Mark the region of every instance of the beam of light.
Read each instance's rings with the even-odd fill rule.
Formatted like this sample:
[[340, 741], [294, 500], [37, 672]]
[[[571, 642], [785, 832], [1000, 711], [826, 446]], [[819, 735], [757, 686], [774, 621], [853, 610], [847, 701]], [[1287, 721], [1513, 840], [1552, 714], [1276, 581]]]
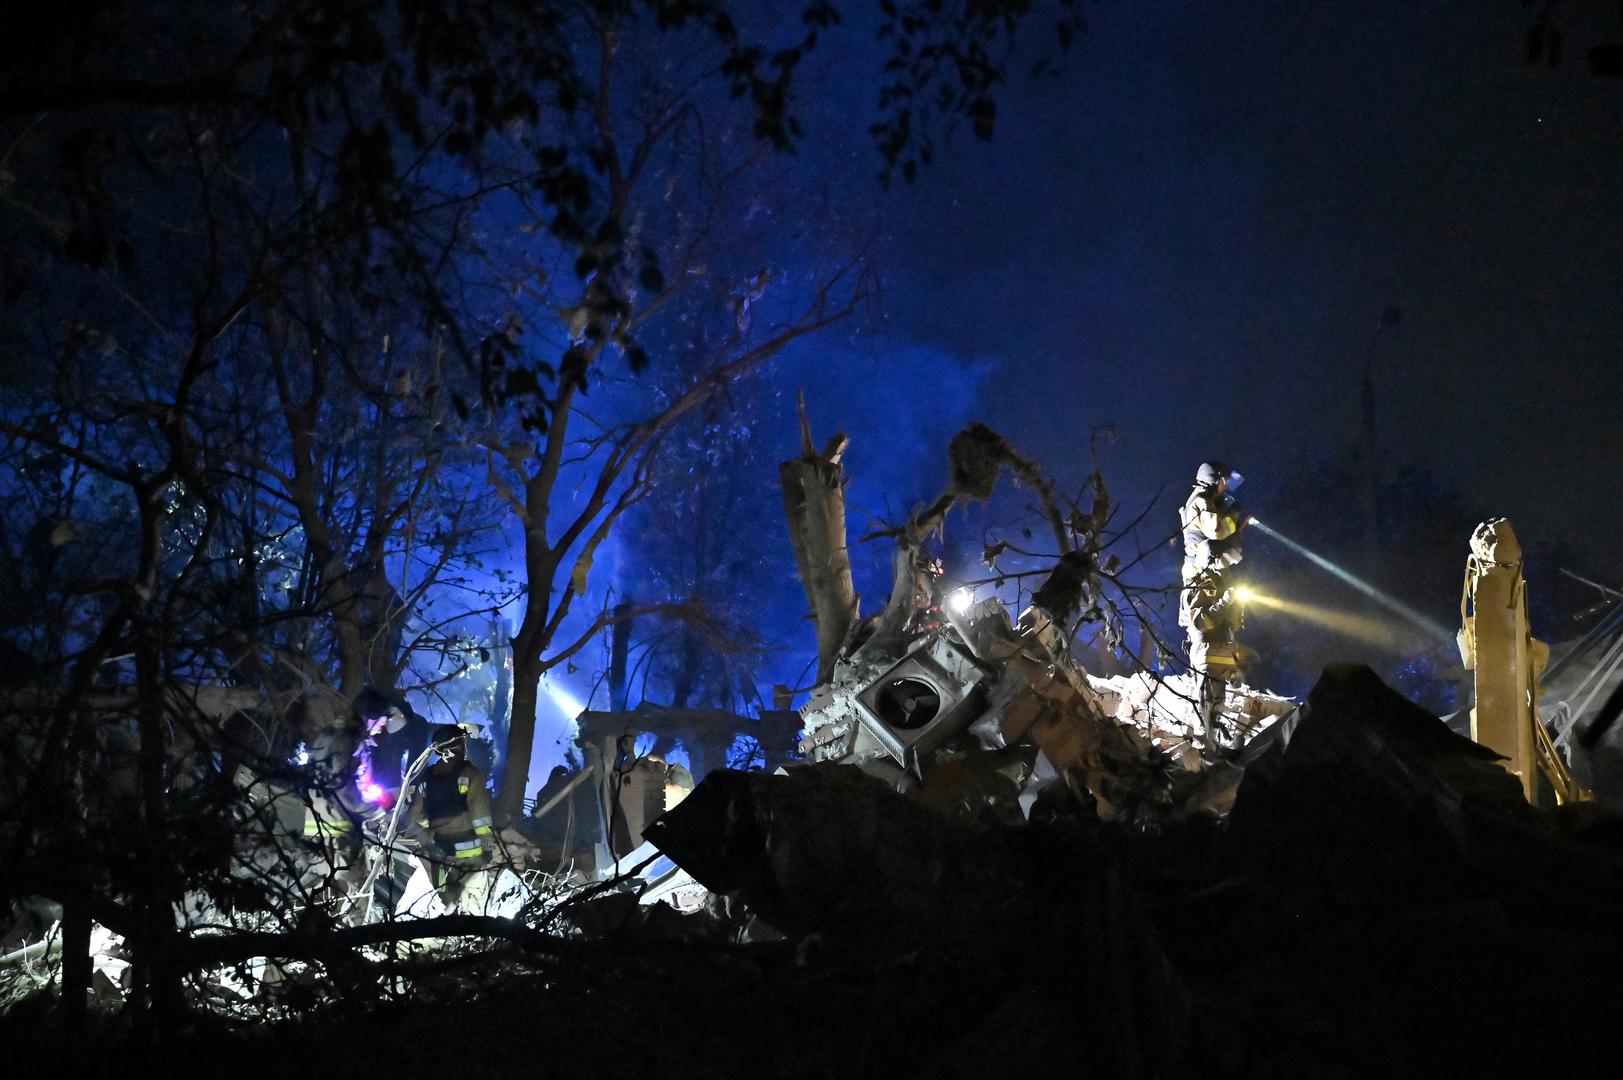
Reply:
[[1403, 635], [1391, 624], [1375, 619], [1285, 600], [1246, 589], [1250, 595], [1243, 601], [1254, 607], [1263, 607], [1324, 628], [1332, 632], [1371, 644], [1401, 651], [1403, 644]]
[[586, 709], [586, 705], [567, 689], [549, 680], [542, 680], [542, 690], [569, 721], [575, 721]]
[[1252, 517], [1251, 525], [1348, 585], [1442, 641], [1454, 644], [1455, 634], [1410, 606], [1383, 592], [1363, 579], [1295, 541], [1257, 519]]
[[949, 606], [954, 613], [961, 615], [966, 614], [974, 604], [974, 594], [972, 590], [966, 587], [960, 587], [950, 594], [947, 601]]

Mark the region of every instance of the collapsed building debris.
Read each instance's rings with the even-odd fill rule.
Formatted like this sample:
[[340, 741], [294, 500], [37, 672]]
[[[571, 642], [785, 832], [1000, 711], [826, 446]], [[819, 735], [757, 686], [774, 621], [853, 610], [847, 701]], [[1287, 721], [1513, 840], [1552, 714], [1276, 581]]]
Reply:
[[[784, 710], [766, 710], [753, 719], [718, 709], [676, 709], [643, 702], [635, 710], [585, 711], [574, 718], [585, 764], [578, 776], [581, 787], [587, 787], [584, 809], [561, 803], [566, 821], [573, 811], [575, 822], [554, 838], [561, 857], [585, 869], [609, 871], [642, 843], [644, 826], [676, 804], [712, 766], [728, 764], [728, 755], [742, 740], [765, 767], [774, 767], [789, 759], [800, 724], [797, 714]], [[679, 748], [688, 761], [686, 766], [667, 763], [667, 757]], [[646, 754], [635, 753], [636, 743], [645, 734], [653, 738]], [[558, 808], [538, 803], [533, 821]], [[548, 798], [561, 794], [561, 786], [548, 794]]]
[[923, 1009], [899, 997], [886, 1008], [887, 1029], [916, 1053], [908, 1075], [966, 1076], [999, 1072], [1013, 1054], [1071, 1061], [1111, 1076], [1408, 1075], [1438, 1062], [1495, 1075], [1546, 1060], [1537, 1040], [1504, 1040], [1504, 1013], [1547, 1000], [1567, 1014], [1563, 1058], [1592, 1043], [1623, 999], [1614, 971], [1623, 958], [1623, 830], [1591, 804], [1545, 810], [1529, 805], [1496, 757], [1391, 690], [1365, 667], [1328, 669], [1302, 708], [1285, 718], [1245, 773], [1226, 830], [1197, 815], [1145, 831], [1098, 819], [1066, 800], [1050, 801], [1025, 825], [944, 813], [876, 778], [831, 762], [774, 775], [717, 772], [649, 830], [655, 845], [738, 912], [751, 911], [794, 940], [842, 958], [869, 955], [864, 973], [897, 965], [930, 982], [931, 1044], [907, 1034]]
[[[477, 1030], [483, 1036], [454, 1048], [460, 1067], [514, 1068], [520, 1049], [547, 1046], [547, 1068], [559, 1074], [627, 1075], [665, 1060], [664, 1075], [1006, 1076], [1013, 1062], [1044, 1059], [1111, 1076], [1406, 1075], [1439, 1067], [1492, 1075], [1548, 1064], [1548, 1043], [1503, 1033], [1531, 1004], [1562, 1014], [1561, 1060], [1583, 1073], [1623, 999], [1615, 974], [1623, 960], [1623, 832], [1593, 804], [1536, 809], [1489, 754], [1396, 694], [1365, 669], [1332, 669], [1247, 768], [1227, 830], [1202, 814], [1171, 819], [1148, 831], [1101, 819], [1064, 791], [1042, 792], [1026, 820], [946, 813], [862, 770], [828, 761], [776, 774], [715, 771], [649, 830], [665, 857], [644, 869], [657, 886], [677, 864], [715, 895], [708, 904], [676, 918], [601, 891], [568, 915], [571, 949], [519, 924], [531, 953], [500, 953], [438, 995], [424, 985], [412, 1016], [432, 1015], [437, 1030]], [[274, 1039], [276, 1024], [239, 1029], [232, 1053], [287, 1066], [387, 1036], [407, 1005], [331, 1012], [331, 1038]], [[577, 1034], [586, 1021], [616, 1032], [617, 1068]], [[331, 946], [396, 932], [401, 924], [341, 931]], [[239, 956], [244, 944], [224, 936], [191, 943]], [[296, 960], [281, 962], [293, 987], [309, 985]], [[849, 1007], [871, 1023], [828, 1022]], [[165, 1043], [164, 1054], [195, 1053], [188, 1043]]]
[[[870, 955], [932, 977], [930, 992], [889, 1001], [884, 1027], [912, 1055], [924, 1049], [907, 1031], [910, 1024], [926, 1023], [942, 1043], [922, 1060], [953, 1057], [955, 1040], [1002, 1045], [1010, 1029], [1028, 1039], [1031, 1019], [1064, 1027], [1066, 1043], [1082, 1048], [1106, 1075], [1161, 1074], [1184, 1050], [1190, 1002], [1178, 977], [1166, 962], [1157, 935], [1097, 841], [1065, 829], [1030, 829], [942, 814], [862, 771], [825, 765], [776, 774], [713, 772], [681, 806], [650, 827], [654, 843], [703, 884], [792, 937], [841, 958]], [[925, 1003], [939, 1015], [927, 1021], [921, 1014]]]
[[[943, 626], [922, 631], [899, 657], [858, 652], [837, 659], [830, 682], [816, 689], [802, 712], [806, 732], [799, 749], [809, 761], [843, 762], [887, 778], [898, 790], [925, 789], [933, 799], [948, 785], [968, 799], [972, 786], [982, 797], [990, 794], [976, 774], [996, 776], [1007, 795], [1028, 810], [1037, 789], [1061, 775], [1074, 773], [1105, 817], [1131, 809], [1171, 808], [1176, 800], [1222, 796], [1189, 780], [1252, 743], [1295, 706], [1293, 700], [1236, 686], [1229, 690], [1219, 730], [1206, 730], [1191, 677], [1163, 679], [1148, 673], [1112, 678], [1091, 678], [1071, 657], [1050, 616], [1034, 607], [1012, 626], [1001, 604], [992, 598], [974, 605]], [[978, 769], [973, 759], [978, 753], [995, 754]]]
[[[824, 652], [826, 676], [801, 711], [806, 731], [798, 749], [809, 761], [849, 763], [930, 801], [958, 801], [968, 807], [1001, 801], [1027, 812], [1039, 789], [1060, 779], [1087, 793], [1104, 817], [1223, 807], [1240, 772], [1227, 766], [1295, 705], [1292, 700], [1232, 685], [1208, 722], [1195, 673], [1166, 678], [1147, 672], [1111, 679], [1091, 677], [1070, 653], [1071, 628], [1079, 618], [1096, 617], [1102, 567], [1097, 533], [1106, 517], [1102, 482], [1096, 481], [1093, 512], [1062, 515], [1052, 486], [998, 434], [975, 424], [951, 442], [953, 478], [948, 491], [899, 530], [893, 592], [883, 612], [866, 623], [857, 621], [844, 538], [829, 535], [844, 522], [839, 465], [843, 436], [817, 454], [803, 415], [803, 460], [783, 465], [791, 534]], [[1038, 492], [1062, 554], [1017, 621], [1000, 602], [949, 591], [923, 557], [923, 542], [959, 500], [985, 498], [1005, 466]], [[822, 632], [831, 617], [839, 639]]]

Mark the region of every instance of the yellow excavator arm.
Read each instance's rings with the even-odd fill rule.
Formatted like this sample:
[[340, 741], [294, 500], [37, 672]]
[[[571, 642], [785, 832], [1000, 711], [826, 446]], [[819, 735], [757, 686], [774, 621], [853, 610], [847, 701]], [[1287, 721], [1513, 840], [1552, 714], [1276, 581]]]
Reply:
[[1460, 654], [1465, 668], [1473, 673], [1475, 697], [1471, 715], [1471, 738], [1505, 757], [1504, 767], [1517, 777], [1529, 802], [1537, 801], [1537, 772], [1545, 773], [1558, 804], [1586, 799], [1587, 793], [1574, 781], [1538, 714], [1538, 683], [1549, 657], [1549, 645], [1532, 637], [1528, 616], [1527, 590], [1519, 542], [1507, 519], [1497, 518], [1481, 523], [1472, 534], [1461, 604]]

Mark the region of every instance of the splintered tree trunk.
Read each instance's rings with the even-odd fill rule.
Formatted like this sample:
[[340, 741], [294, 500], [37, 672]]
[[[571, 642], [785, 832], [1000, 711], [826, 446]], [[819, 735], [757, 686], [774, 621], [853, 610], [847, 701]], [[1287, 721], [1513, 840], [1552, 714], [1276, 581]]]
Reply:
[[809, 601], [816, 627], [818, 650], [818, 682], [828, 680], [836, 658], [858, 616], [859, 600], [854, 588], [848, 547], [841, 459], [849, 440], [843, 433], [836, 434], [819, 454], [814, 448], [802, 394], [800, 405], [803, 458], [782, 463], [779, 469], [790, 536], [799, 575]]

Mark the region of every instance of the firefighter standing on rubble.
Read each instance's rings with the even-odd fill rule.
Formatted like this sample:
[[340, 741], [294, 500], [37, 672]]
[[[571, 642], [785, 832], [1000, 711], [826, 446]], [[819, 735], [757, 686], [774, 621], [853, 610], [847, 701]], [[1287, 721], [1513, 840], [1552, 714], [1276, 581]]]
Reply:
[[469, 878], [490, 863], [496, 853], [491, 801], [484, 773], [467, 760], [467, 732], [458, 725], [443, 725], [433, 731], [433, 747], [440, 759], [426, 770], [412, 792], [403, 833], [421, 849], [418, 858], [445, 907], [454, 908]]
[[[1197, 676], [1201, 717], [1209, 734], [1219, 720], [1227, 682], [1237, 680], [1241, 672], [1241, 649], [1234, 636], [1242, 626], [1242, 608], [1230, 569], [1241, 560], [1240, 539], [1251, 520], [1229, 493], [1242, 479], [1226, 465], [1212, 460], [1200, 466], [1193, 489], [1180, 510], [1184, 552], [1178, 621], [1187, 631], [1190, 666]], [[1212, 734], [1206, 736], [1210, 747]]]

